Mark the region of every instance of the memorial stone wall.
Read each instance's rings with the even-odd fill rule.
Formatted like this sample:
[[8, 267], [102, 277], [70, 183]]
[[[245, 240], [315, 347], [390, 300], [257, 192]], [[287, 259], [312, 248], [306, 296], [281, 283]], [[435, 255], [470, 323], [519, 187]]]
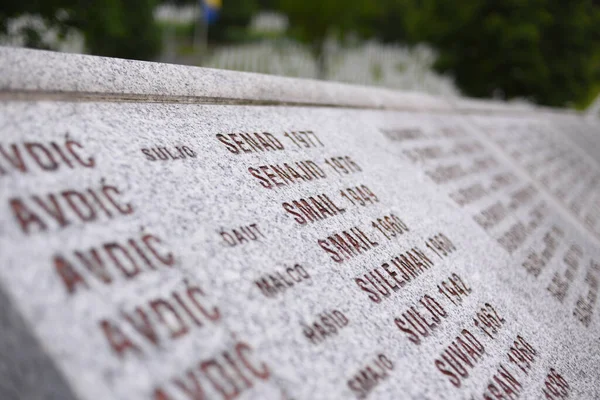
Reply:
[[600, 270], [600, 122], [568, 111], [470, 100], [450, 99], [330, 83], [78, 55], [0, 48], [0, 387], [1, 399], [138, 399], [163, 400], [238, 399], [600, 399], [600, 329], [598, 305]]

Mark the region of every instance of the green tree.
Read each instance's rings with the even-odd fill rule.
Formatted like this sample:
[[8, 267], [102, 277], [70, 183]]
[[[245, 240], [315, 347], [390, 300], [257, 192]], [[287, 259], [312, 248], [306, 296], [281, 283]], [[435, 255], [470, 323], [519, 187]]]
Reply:
[[[57, 11], [60, 9], [70, 9], [75, 6], [77, 0], [52, 1], [34, 0], [3, 0], [2, 7], [0, 7], [0, 34], [6, 34], [8, 30], [8, 24], [11, 19], [18, 17], [25, 13], [32, 14], [36, 14], [44, 20], [47, 24], [59, 29], [59, 36], [63, 36], [67, 33], [68, 29], [73, 27], [73, 22], [69, 16]], [[33, 29], [25, 29], [25, 45], [29, 47], [40, 48], [48, 48], [42, 40], [37, 30]]]
[[[247, 28], [254, 14], [260, 9], [265, 9], [265, 5], [264, 0], [223, 0], [216, 22], [210, 25], [208, 29], [208, 39], [212, 42], [233, 42], [245, 40], [248, 37], [247, 32]], [[200, 4], [199, 0], [168, 0], [168, 3], [179, 5]], [[269, 0], [271, 3], [278, 0]]]
[[369, 17], [375, 10], [374, 2], [370, 0], [348, 0], [344, 1], [334, 0], [278, 0], [277, 8], [288, 17], [290, 28], [290, 33], [298, 40], [309, 45], [318, 67], [319, 78], [325, 78], [327, 74], [327, 67], [325, 55], [325, 42], [328, 37], [333, 36], [342, 37], [349, 32], [362, 32]]
[[[92, 54], [106, 56], [147, 60], [154, 58], [160, 49], [160, 32], [153, 19], [153, 12], [157, 0], [98, 0], [90, 2], [79, 0], [4, 0], [3, 8], [0, 12], [0, 32], [6, 33], [8, 20], [24, 14], [34, 14], [40, 16], [50, 26], [57, 28], [64, 34], [68, 29], [75, 28], [80, 30], [84, 35], [86, 46]], [[30, 47], [44, 46], [33, 30], [26, 45]]]
[[156, 5], [156, 0], [104, 0], [90, 3], [86, 8], [77, 10], [82, 18], [79, 22], [85, 37], [87, 47], [92, 54], [122, 58], [141, 59], [153, 59], [160, 50], [160, 43], [161, 37], [159, 28], [154, 21], [153, 12]]
[[400, 40], [410, 43], [429, 42], [439, 51], [439, 57], [435, 67], [440, 71], [453, 75], [458, 85], [465, 94], [479, 97], [526, 98], [542, 104], [560, 106], [588, 101], [600, 80], [600, 6], [597, 0], [469, 0], [458, 4], [441, 0], [408, 0], [400, 2], [393, 0], [382, 0], [379, 17], [375, 28], [379, 37], [385, 40]]
[[247, 36], [247, 28], [253, 16], [258, 11], [258, 5], [256, 0], [223, 0], [221, 9], [217, 21], [209, 27], [208, 34], [209, 41], [225, 42], [232, 41], [237, 41]]

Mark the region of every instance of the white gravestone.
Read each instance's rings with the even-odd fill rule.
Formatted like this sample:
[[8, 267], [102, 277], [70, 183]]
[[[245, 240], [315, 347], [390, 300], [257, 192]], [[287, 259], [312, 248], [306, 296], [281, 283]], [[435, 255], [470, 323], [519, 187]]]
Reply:
[[111, 399], [188, 400], [211, 399], [590, 399], [599, 398], [600, 332], [597, 297], [600, 272], [600, 124], [566, 111], [434, 97], [336, 84], [150, 63], [2, 48], [0, 52], [0, 267], [0, 399]]

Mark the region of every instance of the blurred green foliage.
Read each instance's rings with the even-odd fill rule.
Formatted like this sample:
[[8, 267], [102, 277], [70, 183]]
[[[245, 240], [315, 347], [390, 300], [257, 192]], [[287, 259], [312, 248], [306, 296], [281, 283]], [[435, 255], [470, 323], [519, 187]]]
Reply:
[[251, 20], [253, 15], [259, 11], [258, 4], [255, 0], [223, 0], [222, 7], [219, 13], [218, 21], [209, 27], [208, 34], [209, 41], [224, 42], [233, 42], [244, 41], [248, 35], [246, 29]]
[[380, 0], [379, 16], [373, 21], [373, 33], [385, 41], [400, 41], [408, 43], [428, 42], [438, 50], [439, 58], [435, 66], [438, 71], [451, 74], [466, 95], [479, 97], [526, 98], [537, 103], [554, 106], [574, 105], [581, 107], [592, 101], [598, 90], [600, 79], [600, 0], [467, 0], [460, 3], [454, 3], [441, 0]]
[[[64, 35], [71, 28], [78, 28], [84, 35], [86, 46], [92, 54], [115, 57], [146, 60], [154, 58], [160, 52], [160, 33], [154, 20], [153, 12], [157, 0], [96, 0], [92, 1], [76, 0], [3, 0], [3, 4], [0, 10], [0, 32], [6, 32], [9, 19], [25, 14], [35, 14], [41, 17], [48, 25], [58, 29], [60, 35]], [[43, 47], [43, 43], [36, 31], [31, 30], [26, 45], [30, 47]]]
[[274, 6], [287, 16], [290, 24], [290, 34], [296, 39], [309, 45], [317, 62], [319, 77], [325, 78], [327, 71], [327, 65], [325, 55], [325, 44], [328, 37], [335, 37], [342, 39], [348, 32], [362, 33], [366, 32], [368, 18], [375, 16], [378, 9], [375, 2], [371, 0], [347, 0], [343, 1], [331, 0], [300, 1], [296, 0], [276, 0]]
[[[252, 39], [250, 34], [247, 29], [252, 17], [262, 9], [266, 9], [268, 3], [263, 0], [222, 0], [222, 5], [216, 22], [210, 25], [208, 32], [208, 41], [221, 43], [232, 42], [241, 42]], [[168, 4], [181, 5], [200, 4], [200, 0], [167, 0], [162, 2]]]
[[81, 25], [89, 51], [94, 54], [123, 58], [140, 59], [144, 60], [151, 59], [159, 54], [161, 37], [153, 16], [153, 11], [156, 4], [156, 0], [103, 0], [89, 2], [87, 6], [77, 14], [82, 16]]
[[[437, 49], [439, 57], [435, 66], [438, 71], [452, 75], [465, 95], [484, 97], [512, 98], [521, 97], [546, 105], [584, 107], [600, 90], [600, 0], [467, 0], [458, 3], [440, 0], [224, 0], [219, 19], [209, 30], [209, 38], [212, 43], [248, 40], [258, 37], [248, 32], [247, 27], [253, 15], [263, 9], [278, 10], [289, 17], [288, 35], [308, 45], [317, 62], [321, 77], [327, 73], [326, 43], [328, 38], [342, 39], [352, 32], [355, 37], [369, 38], [374, 37], [386, 42], [413, 44], [425, 42]], [[87, 49], [93, 54], [134, 59], [154, 59], [160, 50], [161, 30], [153, 19], [153, 10], [159, 0], [4, 0], [0, 12], [0, 32], [6, 31], [8, 20], [24, 13], [37, 14], [64, 35], [70, 27], [83, 31]], [[43, 44], [35, 30], [27, 31], [27, 46], [40, 48]], [[175, 4], [195, 4], [198, 0], [169, 0]]]

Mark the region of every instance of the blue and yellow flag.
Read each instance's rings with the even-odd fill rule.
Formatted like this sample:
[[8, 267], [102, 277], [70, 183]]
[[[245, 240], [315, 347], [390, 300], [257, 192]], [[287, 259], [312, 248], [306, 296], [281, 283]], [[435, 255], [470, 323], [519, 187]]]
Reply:
[[218, 18], [219, 12], [221, 8], [222, 4], [222, 0], [202, 0], [202, 6], [203, 10], [204, 20], [207, 24], [211, 24], [215, 22]]

